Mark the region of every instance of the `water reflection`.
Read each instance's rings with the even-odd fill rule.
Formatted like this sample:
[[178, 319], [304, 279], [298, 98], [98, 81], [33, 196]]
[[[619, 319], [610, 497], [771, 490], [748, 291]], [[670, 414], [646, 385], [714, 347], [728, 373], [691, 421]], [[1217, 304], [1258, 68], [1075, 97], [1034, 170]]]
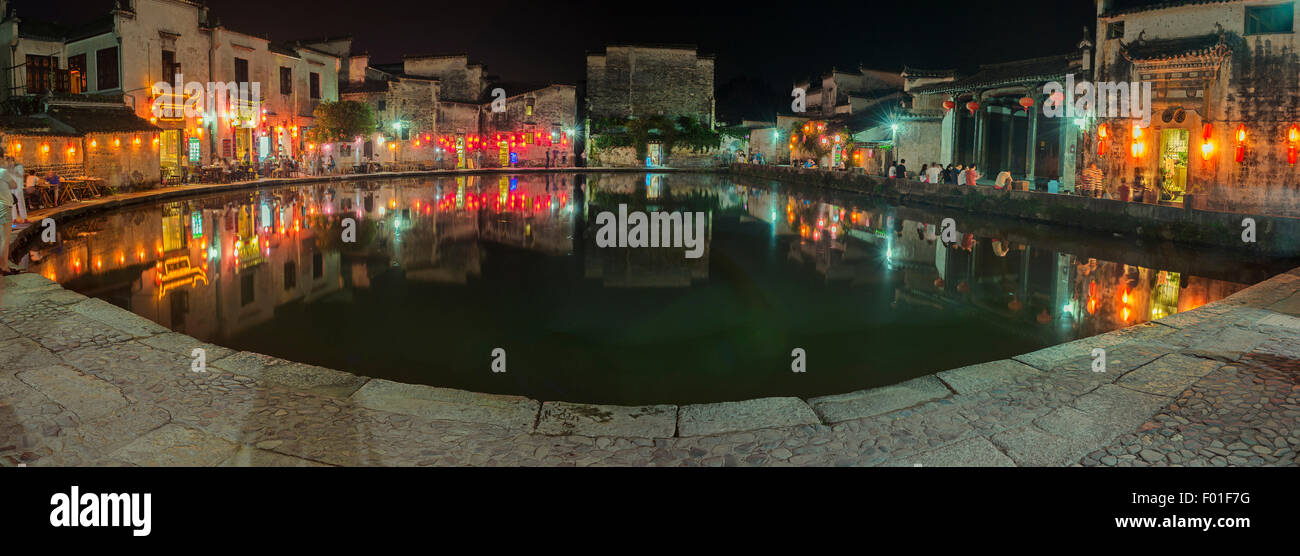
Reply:
[[[397, 380], [558, 399], [615, 403], [687, 402], [778, 395], [816, 395], [887, 384], [932, 371], [1004, 357], [1190, 310], [1290, 268], [1286, 261], [1246, 260], [1164, 244], [1147, 246], [1018, 223], [958, 215], [954, 235], [943, 234], [941, 214], [913, 208], [876, 205], [869, 199], [709, 175], [593, 174], [583, 175], [474, 176], [321, 184], [217, 195], [130, 209], [61, 226], [58, 246], [36, 253], [35, 271], [80, 292], [109, 300], [172, 329], [215, 343]], [[622, 203], [647, 211], [691, 210], [709, 213], [704, 258], [687, 259], [680, 249], [599, 249], [594, 242], [594, 214]], [[500, 345], [510, 350], [512, 367], [506, 377], [488, 374], [489, 352]], [[813, 372], [792, 378], [787, 362], [791, 347], [808, 348]], [[355, 220], [355, 242], [344, 242], [345, 219]]]

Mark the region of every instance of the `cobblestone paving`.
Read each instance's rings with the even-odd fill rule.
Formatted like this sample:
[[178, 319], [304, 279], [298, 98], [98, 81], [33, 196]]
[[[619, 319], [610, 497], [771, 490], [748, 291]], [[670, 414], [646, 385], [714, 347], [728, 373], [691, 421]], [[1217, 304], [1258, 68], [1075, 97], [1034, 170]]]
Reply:
[[[630, 466], [1062, 466], [1067, 465], [1154, 466], [1300, 465], [1300, 317], [1300, 269], [1189, 313], [1001, 361], [955, 370], [882, 389], [809, 400], [783, 398], [736, 404], [618, 408], [549, 403], [390, 383], [204, 344], [29, 274], [0, 281], [0, 465], [193, 465], [314, 466], [321, 465]], [[192, 372], [190, 353], [197, 346], [208, 350], [208, 373]], [[1107, 349], [1107, 372], [1092, 373], [1092, 348]], [[582, 435], [547, 435], [537, 431], [582, 431]]]

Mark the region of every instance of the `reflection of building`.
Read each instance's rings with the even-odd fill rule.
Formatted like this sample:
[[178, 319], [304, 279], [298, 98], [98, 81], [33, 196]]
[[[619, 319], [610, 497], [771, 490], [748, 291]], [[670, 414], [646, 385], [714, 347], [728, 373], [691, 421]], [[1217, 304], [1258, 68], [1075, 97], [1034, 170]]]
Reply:
[[[240, 195], [237, 201], [231, 196], [167, 203], [160, 208], [132, 210], [64, 228], [63, 249], [41, 259], [38, 272], [86, 293], [104, 296], [158, 323], [208, 341], [230, 337], [270, 319], [278, 306], [293, 302], [311, 302], [341, 288], [340, 255], [321, 250], [314, 230], [305, 226], [304, 204], [281, 193], [272, 196]], [[91, 222], [105, 222], [102, 227], [91, 229]]]
[[[855, 206], [856, 201], [734, 184], [716, 175], [619, 174], [582, 177], [545, 175], [361, 181], [300, 186], [214, 196], [124, 211], [60, 226], [59, 247], [38, 253], [36, 271], [77, 291], [103, 297], [162, 324], [206, 340], [231, 337], [272, 319], [280, 307], [292, 303], [312, 303], [392, 279], [461, 285], [482, 277], [500, 253], [525, 252], [527, 257], [575, 257], [571, 279], [590, 279], [609, 287], [693, 287], [710, 280], [712, 262], [730, 265], [745, 258], [728, 243], [745, 234], [778, 262], [824, 282], [893, 292], [896, 305], [916, 305], [926, 309], [972, 313], [1015, 334], [1054, 341], [1099, 333], [1185, 311], [1225, 297], [1258, 277], [1197, 260], [1164, 262], [1125, 246], [1114, 251], [1086, 243], [1087, 257], [1073, 254], [1080, 246], [1052, 237], [1029, 239], [975, 222], [946, 231], [927, 213], [901, 207]], [[622, 203], [654, 211], [686, 210], [709, 213], [703, 259], [686, 259], [685, 248], [595, 248], [594, 212]], [[347, 245], [340, 240], [344, 217], [357, 221], [357, 243]]]

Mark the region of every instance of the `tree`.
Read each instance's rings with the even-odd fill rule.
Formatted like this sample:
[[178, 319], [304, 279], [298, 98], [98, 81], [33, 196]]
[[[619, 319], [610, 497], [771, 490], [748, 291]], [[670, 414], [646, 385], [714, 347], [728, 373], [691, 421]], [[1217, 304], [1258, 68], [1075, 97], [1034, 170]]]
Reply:
[[308, 140], [321, 143], [349, 141], [358, 136], [365, 136], [377, 130], [376, 118], [369, 105], [360, 102], [344, 100], [336, 102], [324, 101], [314, 110], [315, 126], [306, 131]]

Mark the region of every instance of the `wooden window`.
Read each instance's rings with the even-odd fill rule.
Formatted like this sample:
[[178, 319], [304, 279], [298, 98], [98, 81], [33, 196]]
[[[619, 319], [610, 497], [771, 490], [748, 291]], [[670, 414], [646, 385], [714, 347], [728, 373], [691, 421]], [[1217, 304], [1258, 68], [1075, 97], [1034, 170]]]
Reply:
[[240, 84], [249, 82], [249, 65], [248, 60], [236, 57], [234, 60], [234, 65], [235, 81]]
[[163, 79], [169, 82], [174, 81], [177, 75], [181, 74], [181, 65], [176, 61], [175, 52], [168, 50], [161, 51], [162, 59], [162, 75]]
[[53, 86], [54, 72], [57, 67], [57, 58], [52, 56], [27, 55], [26, 64], [27, 94], [42, 94], [50, 90]]
[[1124, 37], [1125, 26], [1123, 21], [1117, 21], [1109, 24], [1107, 28], [1107, 39], [1120, 39]]
[[292, 68], [288, 67], [280, 67], [280, 93], [284, 95], [288, 95], [292, 94]]
[[118, 46], [97, 50], [96, 55], [97, 90], [104, 90], [115, 89], [120, 86]]
[[310, 98], [313, 100], [317, 100], [321, 98], [321, 87], [320, 74], [315, 72], [311, 72], [309, 78], [309, 82]]
[[69, 57], [68, 62], [68, 68], [70, 73], [72, 89], [70, 92], [75, 93], [82, 93], [87, 91], [87, 57], [85, 53]]

